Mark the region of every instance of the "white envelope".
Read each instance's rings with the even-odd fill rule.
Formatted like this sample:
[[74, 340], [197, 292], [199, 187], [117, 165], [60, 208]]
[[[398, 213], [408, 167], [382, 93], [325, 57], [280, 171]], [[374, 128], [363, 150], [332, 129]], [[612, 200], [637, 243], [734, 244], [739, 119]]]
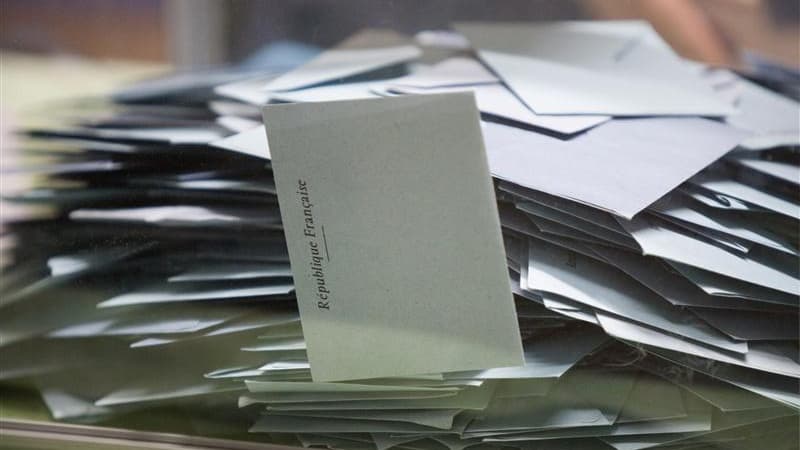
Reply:
[[394, 85], [428, 89], [432, 88], [484, 84], [493, 84], [501, 81], [475, 59], [462, 57], [453, 57], [431, 66], [424, 66], [417, 69], [411, 74], [391, 81]]
[[736, 342], [720, 332], [713, 329], [689, 313], [671, 305], [655, 293], [608, 265], [537, 240], [530, 240], [530, 245], [528, 269], [528, 283], [531, 289], [554, 293], [594, 308], [597, 313], [603, 311], [658, 328], [666, 333], [670, 333], [731, 352], [744, 353], [748, 350], [747, 342]]
[[568, 135], [577, 133], [610, 120], [611, 116], [599, 115], [544, 115], [536, 114], [503, 85], [496, 83], [483, 83], [485, 84], [424, 88], [390, 84], [386, 87], [391, 92], [395, 92], [411, 94], [434, 93], [442, 93], [469, 90], [474, 92], [479, 109], [482, 113], [522, 124], [554, 131], [558, 133]]
[[477, 50], [479, 55], [529, 107], [539, 114], [606, 114], [618, 116], [675, 115], [726, 116], [736, 110], [724, 97], [718, 96], [697, 71], [688, 66], [664, 44], [655, 31], [645, 22], [604, 22], [598, 23], [562, 22], [541, 24], [512, 24], [462, 23], [455, 26], [456, 30], [465, 35]]
[[496, 178], [525, 187], [593, 206], [623, 217], [630, 218], [729, 151], [745, 136], [745, 132], [713, 121], [695, 118], [618, 119], [607, 122], [569, 140], [563, 140], [499, 124], [483, 122], [483, 130], [491, 172]]
[[282, 75], [267, 83], [262, 89], [270, 92], [294, 90], [318, 85], [410, 61], [420, 56], [421, 52], [417, 47], [409, 45], [390, 47], [349, 49], [345, 48], [340, 49], [336, 48], [324, 52], [305, 64]]
[[645, 255], [651, 255], [710, 271], [735, 279], [794, 295], [800, 291], [800, 282], [798, 278], [752, 259], [744, 258], [677, 231], [667, 224], [642, 217], [638, 217], [632, 221], [620, 222], [633, 236], [642, 248]]
[[778, 352], [768, 351], [769, 345], [755, 344], [743, 355], [734, 355], [704, 346], [691, 341], [668, 335], [646, 326], [635, 323], [598, 310], [597, 317], [606, 332], [615, 337], [640, 343], [726, 363], [796, 378], [800, 378], [800, 365], [789, 357]]
[[378, 97], [379, 96], [371, 91], [372, 86], [376, 83], [374, 80], [364, 82], [348, 83], [341, 83], [312, 87], [285, 92], [278, 92], [271, 94], [271, 100], [282, 102], [290, 102], [294, 103], [345, 100], [349, 100]]
[[210, 143], [210, 146], [239, 153], [267, 160], [271, 158], [264, 125], [261, 125], [248, 130]]
[[737, 103], [740, 112], [726, 118], [726, 122], [739, 128], [759, 133], [752, 138], [745, 141], [742, 145], [747, 148], [756, 149], [780, 145], [800, 145], [800, 103], [762, 87], [752, 82], [739, 78], [738, 83], [741, 93]]

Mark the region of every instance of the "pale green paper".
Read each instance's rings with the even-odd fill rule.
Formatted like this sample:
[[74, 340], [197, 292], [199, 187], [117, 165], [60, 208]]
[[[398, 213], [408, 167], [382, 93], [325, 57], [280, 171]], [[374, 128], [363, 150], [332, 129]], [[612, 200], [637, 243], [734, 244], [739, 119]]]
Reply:
[[314, 381], [334, 381], [516, 366], [523, 365], [521, 342], [506, 267], [496, 203], [479, 124], [479, 115], [471, 92], [391, 98], [266, 106], [263, 111], [282, 216], [312, 373]]

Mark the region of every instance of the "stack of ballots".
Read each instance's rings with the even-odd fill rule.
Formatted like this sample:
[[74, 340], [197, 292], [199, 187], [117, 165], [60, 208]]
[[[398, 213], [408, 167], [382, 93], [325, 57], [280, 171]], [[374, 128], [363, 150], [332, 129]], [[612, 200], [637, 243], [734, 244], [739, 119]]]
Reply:
[[[21, 169], [39, 175], [37, 187], [7, 196], [7, 200], [44, 208], [35, 218], [5, 223], [5, 239], [14, 240], [4, 267], [0, 318], [0, 380], [4, 387], [37, 391], [55, 420], [105, 425], [167, 409], [196, 419], [190, 433], [260, 442], [347, 449], [497, 449], [797, 448], [800, 368], [799, 332], [800, 108], [797, 101], [734, 72], [681, 59], [643, 22], [567, 22], [534, 24], [455, 23], [453, 32], [424, 32], [413, 38], [367, 30], [289, 71], [202, 73], [146, 82], [116, 94], [111, 116], [80, 118], [65, 128], [28, 130], [27, 153], [44, 161]], [[381, 99], [388, 105], [417, 95], [457, 93], [474, 94], [498, 213], [524, 362], [520, 366], [321, 381], [312, 371], [300, 318], [271, 162], [268, 118], [271, 105]], [[357, 349], [340, 347], [334, 358], [352, 359]]]

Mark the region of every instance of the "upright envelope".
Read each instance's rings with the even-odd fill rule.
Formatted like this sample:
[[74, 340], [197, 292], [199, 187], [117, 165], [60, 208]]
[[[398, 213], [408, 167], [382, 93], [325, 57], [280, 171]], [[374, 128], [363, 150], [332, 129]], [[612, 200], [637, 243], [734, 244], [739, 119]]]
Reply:
[[293, 272], [313, 381], [330, 381], [515, 366], [523, 365], [522, 349], [506, 267], [497, 209], [479, 125], [479, 116], [472, 93], [458, 93], [362, 100], [266, 106], [264, 116], [280, 206]]

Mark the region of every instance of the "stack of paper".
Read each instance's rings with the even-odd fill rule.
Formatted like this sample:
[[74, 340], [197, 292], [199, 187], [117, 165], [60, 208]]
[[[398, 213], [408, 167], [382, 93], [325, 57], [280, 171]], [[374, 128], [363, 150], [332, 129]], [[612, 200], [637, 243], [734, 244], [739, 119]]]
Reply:
[[[0, 380], [39, 391], [55, 419], [100, 423], [166, 406], [206, 412], [210, 419], [193, 433], [213, 435], [224, 428], [233, 436], [249, 428], [255, 438], [312, 447], [373, 449], [552, 448], [640, 449], [654, 447], [793, 448], [797, 442], [800, 366], [798, 351], [800, 176], [800, 110], [798, 103], [727, 70], [710, 68], [678, 58], [648, 25], [637, 22], [574, 22], [532, 25], [455, 24], [458, 35], [421, 35], [419, 40], [355, 38], [286, 73], [216, 75], [133, 88], [117, 97], [118, 109], [111, 117], [85, 119], [66, 129], [31, 130], [30, 153], [45, 161], [24, 169], [43, 176], [40, 186], [8, 199], [50, 208], [37, 219], [5, 224], [16, 245], [4, 275], [0, 320]], [[329, 121], [332, 105], [361, 108], [355, 100], [384, 98], [385, 112], [336, 116], [334, 127], [362, 127], [353, 143], [369, 138], [379, 146], [422, 131], [409, 125], [396, 134], [381, 120], [419, 94], [463, 92], [473, 92], [494, 190], [525, 365], [418, 374], [437, 349], [406, 349], [409, 370], [355, 379], [332, 376], [323, 382], [306, 349], [320, 341], [300, 319], [268, 147], [284, 131]], [[414, 171], [395, 158], [380, 167], [348, 160], [355, 180], [408, 176], [429, 187], [431, 170]], [[304, 103], [293, 122], [261, 121], [263, 104]], [[348, 342], [328, 357], [354, 363], [378, 347]], [[402, 222], [403, 214], [382, 206], [372, 220], [376, 227]], [[486, 330], [506, 317], [499, 299], [496, 309], [483, 312]], [[421, 260], [418, 273], [460, 261]], [[485, 181], [464, 172], [466, 188]], [[474, 343], [476, 361], [482, 350], [482, 330]], [[457, 159], [449, 169], [457, 173], [469, 164]], [[417, 331], [410, 318], [397, 328]], [[392, 279], [386, 283], [413, 284], [415, 279]]]

